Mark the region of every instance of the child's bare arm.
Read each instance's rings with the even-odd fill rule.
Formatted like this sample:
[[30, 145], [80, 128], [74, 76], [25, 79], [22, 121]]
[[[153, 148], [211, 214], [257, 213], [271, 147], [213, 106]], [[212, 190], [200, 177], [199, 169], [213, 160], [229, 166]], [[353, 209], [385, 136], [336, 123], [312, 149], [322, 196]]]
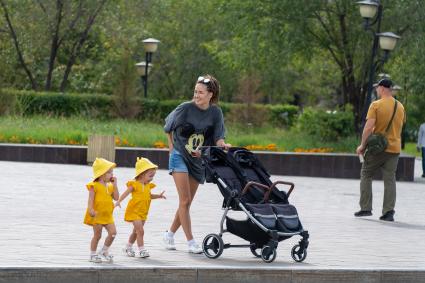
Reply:
[[94, 200], [95, 194], [94, 189], [93, 187], [89, 189], [88, 207], [89, 214], [93, 217], [96, 215], [96, 210], [95, 212], [93, 205], [94, 207]]
[[166, 196], [164, 195], [165, 191], [163, 191], [159, 194], [152, 194], [151, 192], [151, 199], [156, 199], [161, 198], [166, 199]]
[[120, 196], [115, 205], [116, 208], [117, 206], [121, 207], [120, 204], [130, 193], [134, 190], [132, 186], [128, 187], [126, 191]]
[[111, 180], [111, 184], [112, 182], [114, 190], [113, 193], [113, 199], [117, 201], [119, 198], [119, 193], [117, 185], [117, 179], [116, 177], [112, 177]]

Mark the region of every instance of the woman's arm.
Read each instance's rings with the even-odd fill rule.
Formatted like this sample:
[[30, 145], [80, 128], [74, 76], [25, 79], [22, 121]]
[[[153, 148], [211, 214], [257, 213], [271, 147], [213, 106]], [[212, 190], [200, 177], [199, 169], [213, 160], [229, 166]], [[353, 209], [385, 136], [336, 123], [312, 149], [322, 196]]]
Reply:
[[169, 150], [169, 153], [171, 153], [173, 149], [173, 144], [172, 140], [173, 140], [171, 131], [170, 133], [167, 133], [167, 137]]
[[93, 206], [94, 206], [94, 202], [95, 194], [93, 187], [92, 186], [89, 190], [88, 207], [88, 211], [90, 215], [90, 216], [95, 217], [96, 213]]
[[224, 147], [227, 151], [232, 145], [227, 143], [226, 144], [224, 139], [219, 139], [218, 141], [217, 139], [216, 145], [220, 147]]

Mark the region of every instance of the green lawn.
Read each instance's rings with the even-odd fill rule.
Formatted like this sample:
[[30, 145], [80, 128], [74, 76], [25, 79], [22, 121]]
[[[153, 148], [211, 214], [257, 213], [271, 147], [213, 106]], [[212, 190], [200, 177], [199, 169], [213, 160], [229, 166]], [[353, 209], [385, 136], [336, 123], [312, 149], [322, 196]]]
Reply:
[[[162, 125], [144, 121], [112, 120], [108, 121], [79, 118], [33, 117], [0, 117], [0, 142], [7, 143], [28, 143], [51, 144], [86, 144], [89, 134], [112, 134], [116, 136], [117, 146], [154, 147], [154, 143], [161, 142], [165, 144], [167, 140], [162, 128]], [[273, 143], [278, 151], [315, 151], [320, 148], [328, 148], [333, 152], [354, 152], [358, 142], [358, 138], [354, 136], [331, 142], [323, 142], [318, 139], [292, 131], [270, 126], [261, 128], [244, 125], [227, 125], [227, 141], [233, 145], [240, 146], [257, 145], [259, 150], [268, 146], [273, 149]], [[410, 154], [416, 154], [414, 144], [407, 144], [406, 152]]]
[[407, 154], [413, 155], [419, 157], [421, 157], [421, 153], [416, 150], [416, 143], [406, 143], [403, 152]]

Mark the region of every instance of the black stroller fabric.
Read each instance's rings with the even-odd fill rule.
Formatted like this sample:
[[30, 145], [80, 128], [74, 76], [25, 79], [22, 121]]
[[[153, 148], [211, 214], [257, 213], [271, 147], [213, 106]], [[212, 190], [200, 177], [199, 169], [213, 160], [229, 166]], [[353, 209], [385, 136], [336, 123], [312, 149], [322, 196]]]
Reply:
[[253, 216], [265, 227], [272, 230], [276, 230], [277, 227], [276, 222], [277, 221], [275, 213], [272, 208], [269, 204], [246, 204], [246, 206]]
[[293, 205], [287, 204], [246, 204], [246, 206], [252, 214], [261, 224], [267, 228], [272, 230], [276, 230], [282, 232], [295, 232], [300, 230], [300, 223], [296, 209]]
[[[229, 200], [233, 210], [241, 210], [237, 203], [231, 200], [236, 199], [242, 203], [256, 219], [260, 223], [268, 229], [288, 233], [292, 233], [303, 230], [295, 207], [288, 203], [288, 197], [284, 191], [280, 191], [276, 188], [272, 189], [267, 203], [264, 203], [265, 190], [255, 185], [246, 193], [242, 195], [242, 190], [248, 182], [253, 181], [268, 186], [272, 185], [268, 173], [253, 153], [243, 148], [231, 148], [227, 154], [219, 148], [209, 148], [206, 153], [208, 162], [205, 163], [207, 174], [207, 182], [213, 182], [217, 184], [224, 198], [223, 206], [224, 208]], [[235, 221], [229, 226], [246, 225], [248, 222]], [[224, 184], [217, 180], [221, 179]]]
[[[229, 232], [249, 242], [247, 246], [255, 256], [260, 257], [267, 262], [272, 262], [276, 256], [276, 250], [279, 242], [297, 235], [302, 237], [299, 243], [292, 248], [291, 255], [294, 260], [300, 262], [306, 258], [309, 234], [303, 228], [298, 216], [296, 208], [288, 202], [288, 198], [294, 187], [293, 183], [281, 180], [274, 183], [270, 180], [270, 176], [255, 155], [251, 152], [243, 148], [232, 148], [226, 153], [221, 148], [209, 147], [202, 150], [202, 158], [206, 171], [206, 181], [217, 185], [223, 197], [223, 204], [224, 212], [221, 223], [220, 234], [208, 234], [203, 241], [203, 249], [208, 258], [216, 258], [221, 255], [223, 249], [234, 247], [243, 247], [239, 245], [223, 244], [222, 233]], [[229, 210], [242, 211], [246, 214], [247, 218], [243, 220], [233, 219], [227, 215]], [[290, 185], [288, 192], [278, 190], [277, 185]], [[256, 252], [261, 249], [260, 254]]]

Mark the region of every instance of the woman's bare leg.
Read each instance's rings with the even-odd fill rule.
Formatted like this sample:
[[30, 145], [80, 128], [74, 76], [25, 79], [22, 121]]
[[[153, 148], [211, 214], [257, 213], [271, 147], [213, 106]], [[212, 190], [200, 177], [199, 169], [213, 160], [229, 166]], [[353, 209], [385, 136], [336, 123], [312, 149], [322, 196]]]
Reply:
[[175, 172], [173, 175], [174, 181], [176, 185], [179, 197], [179, 206], [176, 212], [176, 214], [170, 229], [171, 232], [176, 232], [181, 225], [188, 241], [193, 239], [191, 227], [190, 210], [190, 206], [193, 199], [196, 193], [199, 183], [198, 183], [186, 173]]
[[[190, 206], [193, 201], [195, 195], [197, 191], [199, 184], [196, 180], [189, 176], [190, 195]], [[181, 225], [179, 217], [179, 210], [177, 210], [175, 216], [172, 226], [171, 225], [170, 231], [174, 233], [179, 229]]]

